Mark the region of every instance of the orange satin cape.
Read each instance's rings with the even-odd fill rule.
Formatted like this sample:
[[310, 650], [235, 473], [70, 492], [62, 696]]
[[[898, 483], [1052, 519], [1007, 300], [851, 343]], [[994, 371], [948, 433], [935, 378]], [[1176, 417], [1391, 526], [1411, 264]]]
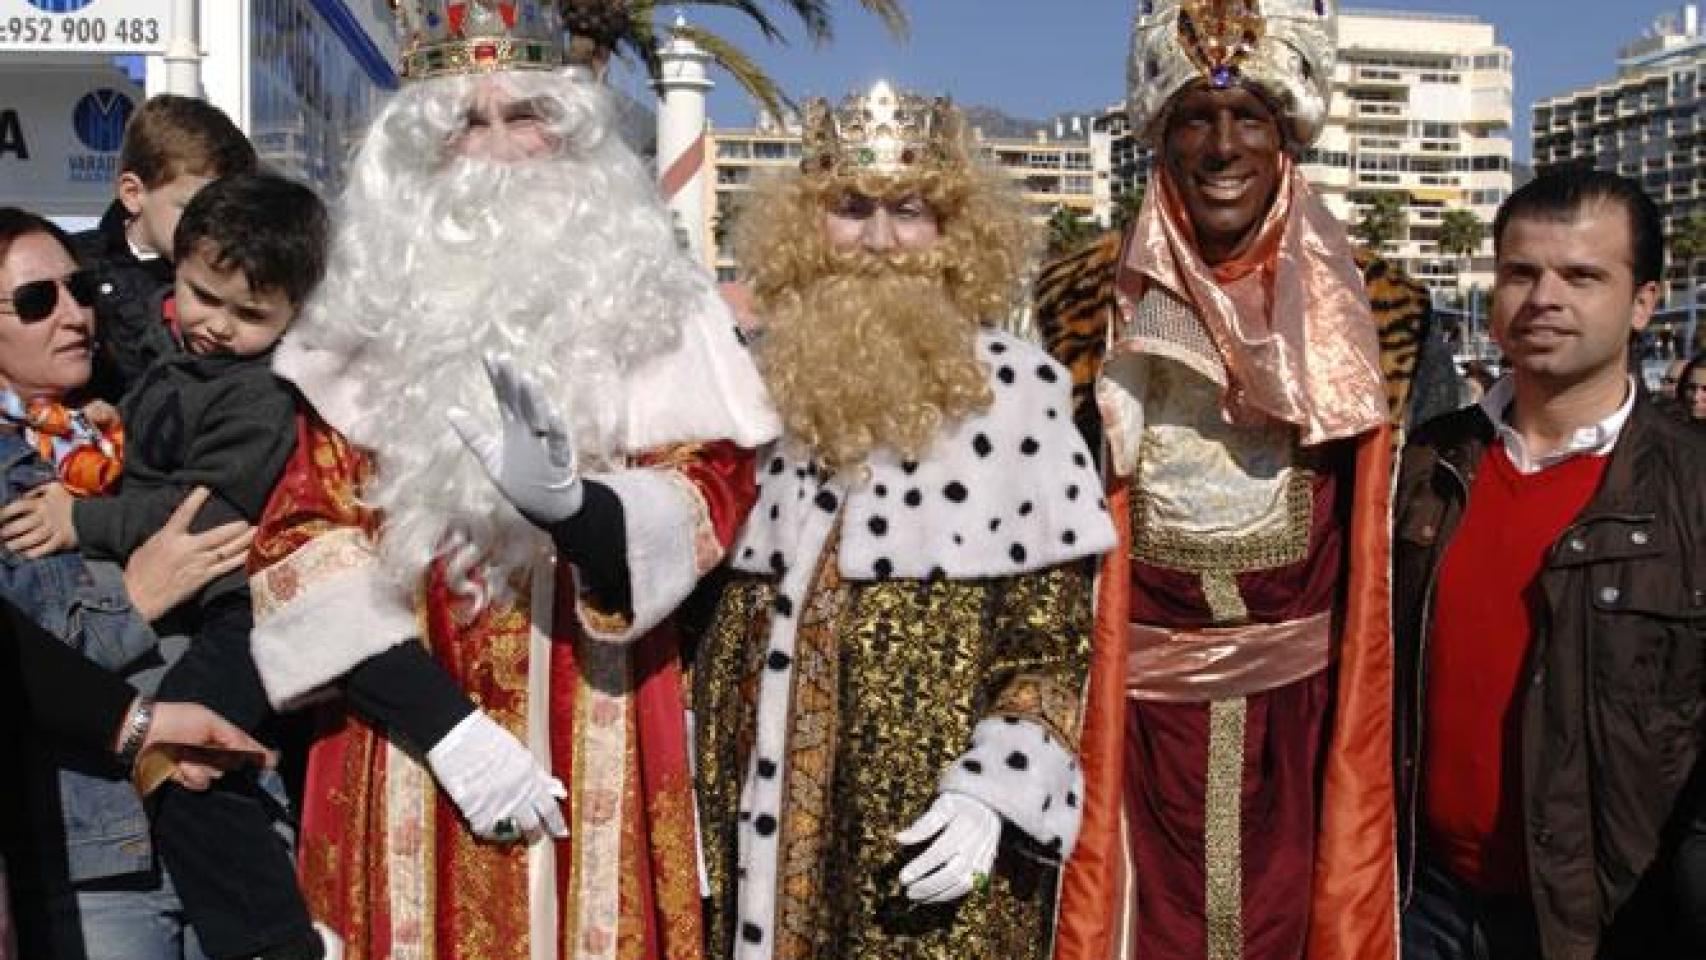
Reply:
[[[1395, 793], [1392, 766], [1393, 653], [1390, 629], [1389, 528], [1393, 450], [1392, 428], [1384, 425], [1355, 439], [1354, 500], [1347, 544], [1348, 570], [1342, 625], [1333, 641], [1333, 721], [1326, 754], [1306, 958], [1310, 960], [1389, 960], [1398, 956]], [[1112, 956], [1124, 908], [1124, 857], [1121, 821], [1125, 784], [1126, 642], [1131, 590], [1129, 485], [1123, 479], [1109, 485], [1109, 506], [1121, 543], [1105, 556], [1099, 583], [1091, 670], [1080, 750], [1087, 783], [1080, 839], [1063, 875], [1054, 957], [1058, 960], [1106, 960]]]

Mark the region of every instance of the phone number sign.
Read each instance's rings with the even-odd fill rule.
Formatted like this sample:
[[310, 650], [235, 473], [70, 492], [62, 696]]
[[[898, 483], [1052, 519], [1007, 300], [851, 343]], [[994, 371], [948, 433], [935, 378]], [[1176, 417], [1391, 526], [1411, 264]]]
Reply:
[[164, 53], [170, 33], [170, 3], [159, 0], [0, 0], [0, 52]]

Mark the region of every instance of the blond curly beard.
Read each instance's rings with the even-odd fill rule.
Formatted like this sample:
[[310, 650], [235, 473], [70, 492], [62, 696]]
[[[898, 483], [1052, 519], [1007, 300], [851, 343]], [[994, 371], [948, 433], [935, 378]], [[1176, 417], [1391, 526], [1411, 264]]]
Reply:
[[944, 281], [943, 258], [939, 252], [874, 255], [862, 252], [829, 254], [826, 272], [772, 307], [756, 350], [758, 364], [790, 437], [808, 447], [819, 462], [834, 471], [858, 468], [876, 448], [889, 448], [908, 458], [921, 458], [946, 424], [987, 408], [994, 399], [986, 371], [975, 355], [979, 324], [959, 310]]

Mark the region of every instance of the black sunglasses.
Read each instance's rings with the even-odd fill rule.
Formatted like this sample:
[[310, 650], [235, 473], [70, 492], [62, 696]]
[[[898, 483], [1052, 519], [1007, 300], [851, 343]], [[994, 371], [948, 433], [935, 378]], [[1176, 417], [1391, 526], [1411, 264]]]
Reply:
[[10, 298], [0, 298], [0, 303], [11, 303], [14, 311], [22, 322], [37, 322], [50, 316], [58, 305], [59, 289], [63, 285], [78, 305], [85, 307], [93, 306], [96, 298], [97, 283], [93, 271], [79, 270], [62, 279], [45, 279], [28, 282], [15, 287]]

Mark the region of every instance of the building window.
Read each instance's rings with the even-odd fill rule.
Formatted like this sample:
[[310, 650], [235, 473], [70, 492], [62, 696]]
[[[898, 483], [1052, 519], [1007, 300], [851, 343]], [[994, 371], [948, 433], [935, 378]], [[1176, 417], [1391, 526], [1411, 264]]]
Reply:
[[751, 154], [750, 144], [746, 141], [720, 140], [717, 143], [717, 154], [718, 158], [741, 159], [750, 158]]
[[753, 144], [753, 155], [755, 159], [772, 160], [778, 160], [785, 159], [787, 155], [786, 146], [783, 142], [775, 141], [758, 141]]
[[364, 134], [382, 93], [374, 76], [330, 28], [308, 0], [254, 0], [250, 29], [252, 56], [249, 79], [251, 91], [251, 135], [264, 163], [281, 173], [310, 182], [324, 191], [335, 191], [343, 184], [345, 159]]

